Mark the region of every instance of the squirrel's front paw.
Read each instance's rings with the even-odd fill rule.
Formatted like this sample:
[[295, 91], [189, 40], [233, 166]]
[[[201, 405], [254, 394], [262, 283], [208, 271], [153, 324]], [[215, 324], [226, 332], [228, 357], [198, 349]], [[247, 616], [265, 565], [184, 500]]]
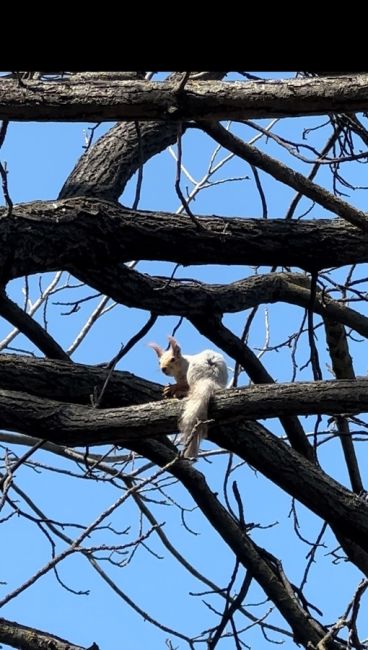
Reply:
[[164, 398], [175, 398], [180, 399], [186, 396], [189, 388], [178, 384], [170, 384], [166, 386], [165, 386], [163, 390], [163, 394]]
[[172, 385], [165, 385], [163, 389], [163, 397], [166, 398], [170, 398], [174, 396], [173, 394], [173, 390], [171, 390], [175, 387]]

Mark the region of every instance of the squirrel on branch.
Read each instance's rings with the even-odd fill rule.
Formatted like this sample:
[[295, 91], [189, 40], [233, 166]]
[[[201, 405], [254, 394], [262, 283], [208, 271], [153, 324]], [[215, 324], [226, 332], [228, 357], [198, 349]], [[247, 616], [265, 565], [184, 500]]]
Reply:
[[206, 350], [194, 355], [183, 355], [177, 341], [169, 335], [169, 348], [166, 352], [156, 343], [149, 344], [155, 351], [159, 359], [160, 368], [164, 374], [175, 378], [176, 383], [166, 386], [164, 390], [164, 396], [181, 398], [187, 396], [182, 414], [179, 420], [179, 428], [182, 435], [181, 440], [184, 444], [184, 458], [197, 458], [201, 439], [207, 437], [207, 430], [208, 402], [215, 392], [226, 387], [228, 378], [227, 366], [223, 356], [214, 350]]

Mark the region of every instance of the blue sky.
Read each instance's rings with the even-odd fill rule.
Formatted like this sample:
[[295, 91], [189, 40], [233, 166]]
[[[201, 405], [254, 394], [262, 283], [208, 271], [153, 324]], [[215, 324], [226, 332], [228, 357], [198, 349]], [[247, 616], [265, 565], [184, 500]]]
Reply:
[[[108, 587], [78, 553], [59, 566], [60, 579], [72, 590], [89, 591], [89, 595], [75, 595], [59, 585], [52, 571], [3, 608], [1, 616], [54, 633], [86, 648], [95, 640], [102, 650], [164, 648], [167, 634], [145, 622]], [[102, 565], [124, 592], [149, 614], [168, 626], [193, 635], [216, 623], [217, 618], [202, 601], [221, 609], [222, 599], [187, 594], [208, 591], [172, 559], [153, 532], [147, 543], [153, 553], [141, 546], [126, 567], [117, 569], [103, 560]], [[88, 124], [11, 123], [0, 156], [7, 163], [10, 194], [14, 203], [55, 198], [82, 151]], [[85, 480], [49, 469], [83, 473], [83, 469], [64, 459], [39, 451], [33, 459], [46, 466], [41, 471], [23, 465], [16, 474], [16, 484], [52, 519], [70, 523], [63, 531], [72, 538], [78, 535], [77, 523], [87, 525], [121, 495], [121, 486]], [[291, 499], [245, 463], [233, 473], [243, 498], [247, 520], [274, 527], [253, 531], [254, 541], [281, 558], [290, 581], [300, 584], [309, 547], [295, 537], [290, 511]], [[228, 584], [234, 561], [220, 538], [194, 508], [190, 498], [178, 485], [167, 485], [160, 494], [148, 495], [161, 502], [148, 504], [172, 542], [200, 571], [223, 588]], [[36, 526], [18, 516], [2, 524], [2, 563], [0, 593], [4, 595], [18, 587], [50, 559], [50, 544]], [[195, 214], [260, 217], [262, 208], [249, 165], [235, 158], [222, 167], [213, 178], [218, 181], [235, 178], [200, 191], [191, 206]], [[360, 573], [342, 560], [336, 564], [330, 553], [338, 544], [328, 531], [306, 589], [308, 599], [323, 610], [323, 621], [332, 623], [343, 613], [360, 579]], [[94, 364], [109, 360], [147, 320], [145, 311], [116, 306], [101, 317], [71, 357], [77, 362]], [[176, 161], [170, 151], [164, 151], [145, 165], [140, 205], [142, 209], [176, 211], [180, 205], [175, 190]], [[82, 303], [79, 312], [61, 316], [67, 308], [56, 303], [94, 294], [93, 288], [63, 288], [50, 299], [47, 310], [48, 330], [62, 346], [68, 349], [101, 298]], [[269, 329], [269, 346], [275, 346], [288, 338], [300, 325], [304, 310], [284, 304], [259, 308], [248, 342], [255, 351], [262, 350]], [[154, 355], [146, 344], [153, 340], [163, 345], [179, 319], [175, 317], [160, 317], [148, 336], [124, 357], [118, 368], [164, 384]], [[216, 144], [197, 130], [189, 130], [183, 140], [183, 163], [196, 183], [204, 176]], [[116, 530], [130, 529], [122, 536], [104, 530], [96, 533], [88, 543], [125, 543], [141, 535], [141, 524], [135, 505], [129, 500], [108, 520]], [[175, 277], [192, 277], [208, 282], [226, 283], [254, 274], [251, 267], [222, 267], [214, 265], [206, 267], [179, 268]], [[283, 218], [295, 192], [260, 171], [260, 178], [267, 198], [269, 218]], [[320, 448], [320, 464], [337, 479], [349, 485], [339, 444], [333, 440]], [[264, 353], [262, 361], [277, 382], [289, 381], [293, 375], [288, 348]], [[279, 120], [272, 131], [301, 143], [303, 129], [325, 123], [324, 117]], [[199, 464], [213, 490], [221, 494], [228, 456], [220, 455], [210, 463], [201, 460]], [[176, 333], [185, 353], [193, 353], [212, 346], [185, 321]], [[301, 172], [308, 173], [311, 166], [290, 156], [278, 144], [261, 138], [256, 145]], [[302, 534], [313, 542], [323, 523], [300, 505], [296, 505]], [[250, 612], [260, 617], [270, 608], [261, 590], [253, 585], [245, 603]], [[173, 264], [142, 261], [137, 267], [140, 272], [171, 276]], [[331, 378], [323, 329], [317, 330], [323, 379]], [[224, 323], [240, 336], [248, 313], [226, 315]], [[346, 174], [357, 185], [366, 185], [366, 166], [356, 162]], [[356, 342], [351, 342], [356, 374], [366, 374], [367, 362]], [[307, 144], [320, 148], [328, 137], [329, 127], [309, 133]], [[22, 305], [24, 300], [24, 282], [16, 279], [8, 288], [9, 294]], [[261, 649], [266, 642], [256, 629], [244, 634], [244, 642]], [[300, 367], [308, 361], [307, 335], [302, 336], [296, 355]], [[136, 178], [132, 178], [120, 200], [125, 206], [133, 205]], [[10, 346], [41, 355], [23, 336], [16, 336]], [[366, 193], [346, 190], [350, 203], [365, 209]], [[39, 276], [29, 277], [29, 298], [32, 303], [39, 297]], [[257, 132], [239, 123], [232, 130], [249, 142]], [[368, 470], [363, 442], [356, 443], [364, 479]], [[330, 172], [323, 167], [315, 181], [332, 189]], [[308, 219], [329, 216], [320, 206], [313, 206]], [[282, 433], [277, 420], [269, 420], [265, 425], [277, 435]], [[297, 373], [297, 380], [312, 379], [309, 366]], [[182, 190], [191, 192], [194, 183], [182, 174]], [[13, 329], [1, 318], [0, 340]], [[275, 611], [267, 621], [287, 627]], [[304, 198], [296, 210], [300, 216], [311, 204]], [[306, 432], [313, 432], [315, 418], [305, 419]], [[52, 282], [55, 274], [44, 274], [42, 287]], [[102, 125], [95, 134], [98, 138], [112, 125]], [[174, 502], [187, 509], [183, 515], [188, 531]], [[282, 647], [287, 650], [296, 646], [286, 638]], [[172, 638], [174, 647], [186, 647], [183, 641]], [[233, 648], [232, 641], [224, 641], [220, 648]], [[361, 267], [354, 277], [363, 277], [367, 270]], [[335, 274], [335, 278], [345, 278], [346, 268]], [[42, 324], [42, 307], [34, 315]], [[248, 378], [243, 374], [239, 385], [248, 385]], [[237, 625], [245, 627], [248, 623], [239, 617]], [[220, 149], [216, 161], [228, 154]], [[68, 281], [64, 272], [58, 287]], [[21, 498], [19, 505], [28, 510]], [[58, 541], [59, 552], [65, 546]], [[276, 641], [284, 638], [274, 633]]]

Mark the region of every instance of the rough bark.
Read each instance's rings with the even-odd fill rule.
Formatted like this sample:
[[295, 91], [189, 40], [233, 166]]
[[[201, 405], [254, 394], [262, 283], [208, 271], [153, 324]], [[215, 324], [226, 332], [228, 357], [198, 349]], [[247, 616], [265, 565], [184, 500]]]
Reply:
[[[92, 366], [47, 359], [38, 359], [17, 355], [1, 354], [0, 359], [0, 388], [13, 391], [23, 391], [26, 386], [29, 394], [55, 400], [80, 404], [91, 405], [93, 400], [101, 391], [106, 380], [110, 373], [108, 367]], [[146, 380], [126, 371], [113, 371], [107, 384], [100, 406], [104, 408], [113, 408], [145, 403], [162, 399], [162, 385]]]
[[316, 514], [326, 520], [336, 532], [354, 542], [366, 552], [368, 551], [368, 542], [363, 530], [368, 522], [368, 506], [364, 498], [355, 495], [325, 473], [317, 466], [290, 448], [281, 440], [273, 435], [258, 423], [252, 422], [241, 422], [236, 426], [229, 428], [220, 426], [211, 432], [211, 438], [220, 445], [225, 437], [227, 448], [237, 454], [279, 486], [306, 506]]
[[[99, 445], [107, 443], [123, 444], [141, 437], [174, 433], [177, 429], [177, 419], [183, 404], [174, 399], [122, 408], [97, 409], [72, 403], [63, 403], [49, 399], [44, 399], [26, 392], [1, 389], [0, 394], [0, 426], [12, 430], [70, 446], [85, 445]], [[368, 411], [368, 379], [362, 378], [355, 380], [308, 382], [258, 385], [247, 388], [231, 389], [217, 393], [208, 415], [214, 418], [216, 425], [234, 422], [245, 419], [264, 419], [289, 415], [328, 414], [351, 414]]]
[[47, 632], [41, 631], [35, 628], [25, 626], [15, 622], [0, 618], [0, 642], [4, 643], [19, 650], [99, 650], [97, 645], [93, 644], [90, 649], [83, 648], [58, 637]]
[[101, 266], [110, 276], [106, 283], [111, 282], [113, 272], [119, 273], [115, 263], [136, 259], [175, 261], [180, 264], [231, 264], [296, 266], [305, 269], [318, 269], [368, 261], [368, 235], [340, 220], [296, 221], [266, 220], [214, 217], [198, 217], [200, 229], [187, 217], [166, 213], [127, 210], [116, 204], [98, 200], [77, 198], [55, 202], [38, 202], [14, 206], [12, 216], [7, 216], [7, 208], [0, 208], [0, 264], [3, 281], [26, 274], [75, 267], [88, 282], [88, 272], [101, 275]]
[[98, 140], [95, 145], [80, 158], [76, 166], [64, 184], [59, 195], [59, 200], [78, 196], [93, 197], [111, 201], [117, 200], [122, 193], [127, 182], [136, 171], [142, 165], [154, 155], [158, 154], [176, 141], [177, 137], [177, 123], [158, 122], [148, 122], [139, 124], [139, 133], [135, 123], [128, 123], [118, 124]]
[[[120, 287], [114, 288], [114, 294], [119, 296], [119, 301], [130, 307], [142, 308], [160, 314], [184, 315], [190, 318], [203, 314], [208, 311], [222, 313], [236, 313], [263, 304], [283, 302], [309, 309], [311, 297], [309, 276], [298, 273], [273, 273], [254, 276], [228, 284], [210, 284], [162, 278], [146, 275], [125, 267], [119, 267]], [[353, 329], [366, 338], [368, 337], [368, 318], [357, 311], [328, 297], [319, 292], [312, 306], [314, 312], [324, 317], [332, 318]], [[87, 272], [90, 279], [102, 289], [112, 284], [113, 275], [108, 268], [99, 279], [93, 270]]]
[[[63, 185], [58, 198], [68, 198], [78, 196], [90, 196], [112, 201], [118, 199], [128, 181], [141, 165], [177, 140], [178, 132], [178, 123], [161, 120], [157, 122], [125, 123], [115, 125], [81, 156], [73, 170]], [[225, 73], [213, 71], [200, 73], [202, 80], [211, 79], [221, 79]], [[174, 73], [169, 77], [173, 83], [179, 83], [182, 78], [182, 73]], [[186, 126], [182, 126], [182, 133], [186, 131]]]
[[212, 120], [262, 118], [325, 114], [323, 113], [364, 111], [368, 109], [368, 75], [356, 74], [339, 78], [334, 77], [250, 82], [188, 81], [182, 90], [177, 82], [161, 82], [105, 80], [95, 80], [92, 84], [86, 79], [56, 81], [25, 80], [22, 84], [12, 79], [0, 79], [0, 119], [20, 120], [87, 121], [92, 122], [130, 120], [164, 120], [169, 122], [181, 120], [205, 119]]

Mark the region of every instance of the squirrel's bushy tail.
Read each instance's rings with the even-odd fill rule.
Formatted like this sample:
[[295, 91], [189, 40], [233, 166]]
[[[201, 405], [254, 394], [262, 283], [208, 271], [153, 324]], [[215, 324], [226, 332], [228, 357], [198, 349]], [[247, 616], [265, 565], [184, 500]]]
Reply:
[[208, 419], [208, 404], [211, 397], [220, 387], [216, 382], [208, 378], [203, 378], [198, 380], [191, 387], [187, 398], [185, 401], [184, 409], [179, 421], [179, 427], [182, 434], [181, 440], [185, 446], [184, 453], [184, 458], [197, 458], [201, 439], [207, 437], [207, 425], [202, 422]]

